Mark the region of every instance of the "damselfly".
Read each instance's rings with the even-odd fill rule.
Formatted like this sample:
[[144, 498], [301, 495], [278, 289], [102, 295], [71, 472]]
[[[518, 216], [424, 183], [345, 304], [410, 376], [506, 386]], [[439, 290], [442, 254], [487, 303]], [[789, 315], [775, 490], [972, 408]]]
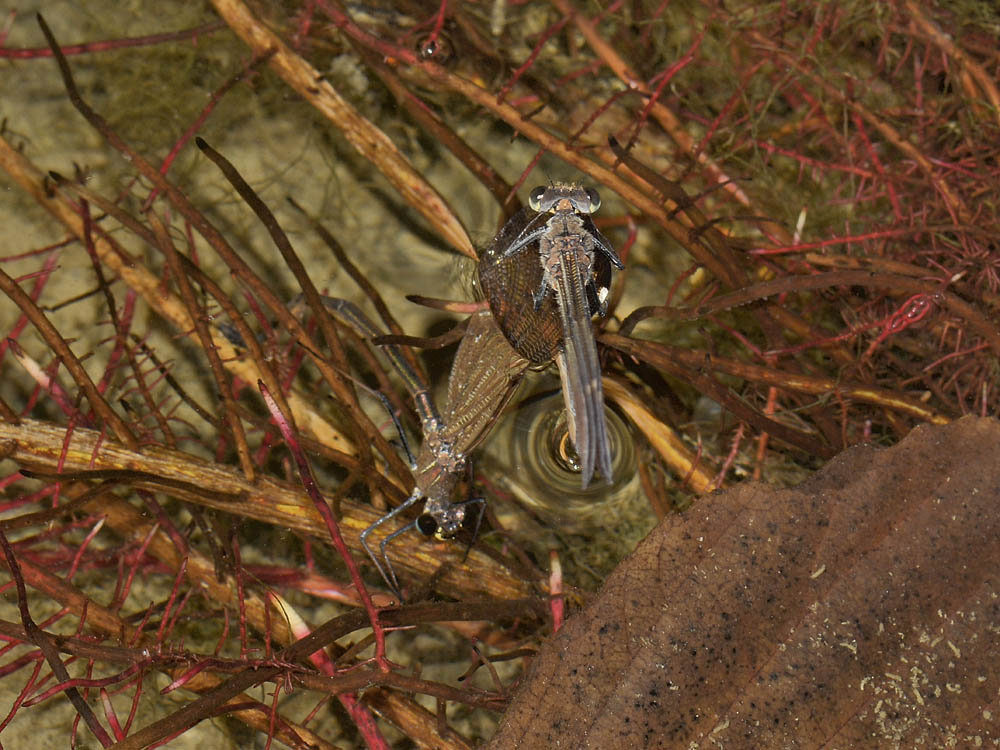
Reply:
[[[521, 376], [530, 363], [510, 347], [488, 311], [482, 310], [471, 316], [452, 365], [443, 410], [437, 411], [428, 388], [392, 344], [382, 347], [413, 397], [421, 422], [423, 437], [420, 448], [412, 465], [415, 485], [408, 499], [363, 531], [360, 536], [362, 544], [384, 579], [399, 594], [398, 581], [387, 553], [387, 544], [413, 528], [425, 535], [443, 539], [454, 536], [465, 523], [470, 507], [478, 506], [481, 514], [483, 498], [455, 499], [454, 495], [469, 455], [485, 437], [514, 393]], [[357, 307], [345, 300], [326, 298], [324, 303], [341, 318], [369, 338], [377, 338], [383, 334]], [[370, 547], [369, 538], [379, 527], [403, 513], [420, 501], [424, 503], [421, 514], [414, 520], [390, 533], [380, 541], [378, 554]]]
[[611, 479], [611, 458], [605, 422], [601, 371], [591, 321], [594, 314], [605, 315], [612, 268], [624, 268], [616, 252], [595, 226], [590, 215], [601, 206], [597, 190], [559, 183], [531, 191], [528, 207], [511, 218], [483, 254], [479, 264], [480, 283], [495, 320], [514, 350], [537, 365], [556, 359], [559, 368], [570, 436], [580, 458], [582, 487], [588, 486], [596, 467], [605, 483]]

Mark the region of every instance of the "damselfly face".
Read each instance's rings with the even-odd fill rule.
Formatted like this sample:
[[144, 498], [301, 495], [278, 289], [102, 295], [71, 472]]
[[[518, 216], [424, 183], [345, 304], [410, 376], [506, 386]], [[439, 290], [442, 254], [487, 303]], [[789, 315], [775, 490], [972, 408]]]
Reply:
[[601, 202], [599, 194], [596, 189], [570, 185], [557, 185], [553, 186], [542, 186], [534, 188], [529, 195], [529, 207], [536, 212], [545, 213], [554, 211], [560, 202], [567, 201], [569, 209], [579, 214], [592, 214], [600, 208]]

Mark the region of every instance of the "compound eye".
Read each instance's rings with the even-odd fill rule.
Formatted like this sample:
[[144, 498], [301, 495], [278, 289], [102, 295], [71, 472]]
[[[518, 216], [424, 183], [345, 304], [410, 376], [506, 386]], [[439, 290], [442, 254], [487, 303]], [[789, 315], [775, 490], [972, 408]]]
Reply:
[[590, 207], [589, 212], [592, 213], [597, 211], [601, 205], [601, 199], [597, 190], [593, 188], [587, 188], [586, 191], [587, 196], [590, 202]]
[[425, 513], [418, 517], [416, 521], [416, 527], [421, 534], [428, 537], [433, 536], [437, 533], [439, 527], [437, 522], [432, 515]]
[[425, 536], [433, 536], [437, 533], [438, 527], [437, 522], [430, 513], [425, 513], [417, 517], [417, 531], [418, 531]]
[[529, 207], [535, 211], [540, 211], [541, 201], [546, 191], [544, 185], [533, 189], [529, 195]]

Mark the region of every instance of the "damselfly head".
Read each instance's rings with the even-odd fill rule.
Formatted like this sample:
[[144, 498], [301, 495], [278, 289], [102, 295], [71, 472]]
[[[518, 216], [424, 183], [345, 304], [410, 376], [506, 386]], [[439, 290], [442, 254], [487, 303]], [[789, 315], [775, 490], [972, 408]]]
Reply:
[[439, 541], [454, 537], [462, 528], [466, 520], [467, 502], [452, 503], [447, 501], [438, 501], [428, 497], [423, 513], [416, 520], [416, 529], [425, 536], [432, 536]]
[[[545, 213], [557, 210], [571, 210], [580, 214], [591, 214], [597, 211], [601, 205], [601, 199], [597, 190], [593, 188], [584, 188], [580, 186], [559, 183], [549, 186], [540, 186], [533, 189], [529, 195], [529, 207], [536, 212]], [[567, 202], [561, 207], [563, 201]]]

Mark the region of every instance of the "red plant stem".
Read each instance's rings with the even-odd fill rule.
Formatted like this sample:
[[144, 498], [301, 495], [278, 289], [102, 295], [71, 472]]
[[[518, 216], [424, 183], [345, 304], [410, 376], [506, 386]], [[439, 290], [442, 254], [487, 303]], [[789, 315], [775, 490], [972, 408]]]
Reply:
[[173, 586], [161, 616], [161, 622], [157, 632], [156, 641], [159, 643], [163, 643], [167, 634], [168, 626], [171, 621], [171, 613], [181, 585], [184, 581], [186, 576], [188, 562], [187, 558], [182, 558], [176, 572]]
[[[134, 646], [139, 643], [145, 635], [145, 629], [149, 622], [153, 614], [153, 607], [151, 604], [146, 610], [141, 621], [137, 625], [131, 637], [128, 642], [130, 646]], [[228, 615], [228, 610], [225, 611]]]
[[435, 13], [432, 31], [424, 43], [425, 46], [435, 43], [442, 30], [445, 21], [447, 9], [447, 0], [441, 0], [438, 11]]
[[0, 268], [0, 288], [23, 313], [27, 316], [61, 363], [71, 374], [79, 387], [86, 395], [91, 406], [107, 426], [112, 429], [119, 440], [130, 449], [136, 449], [138, 444], [130, 428], [100, 394], [85, 368], [55, 326], [12, 278]]
[[[9, 338], [5, 340], [6, 348], [11, 352], [12, 356], [47, 394], [52, 401], [65, 415], [74, 415], [72, 400], [55, 376], [38, 368], [37, 363], [29, 357], [14, 339]], [[25, 413], [30, 413], [30, 408], [25, 410]]]
[[598, 107], [588, 116], [584, 122], [575, 132], [571, 134], [567, 140], [567, 145], [571, 145], [586, 132], [597, 119], [621, 99], [632, 93], [628, 91], [619, 91], [610, 96], [605, 102]]
[[569, 22], [569, 17], [565, 16], [557, 22], [549, 26], [542, 34], [526, 60], [514, 72], [507, 83], [501, 89], [497, 95], [497, 103], [500, 104], [505, 100], [506, 96], [515, 85], [520, 78], [532, 65], [549, 39], [560, 31]]
[[[18, 603], [23, 627], [32, 643], [38, 647], [44, 655], [54, 675], [62, 682], [67, 682], [72, 679], [61, 660], [57, 649], [48, 636], [34, 622], [29, 611], [25, 583], [20, 571], [20, 567], [13, 550], [5, 534], [0, 529], [0, 544], [3, 548], [5, 559], [18, 593]], [[113, 742], [86, 701], [75, 688], [70, 687], [65, 690], [67, 697], [86, 722], [88, 726], [104, 747], [110, 747]]]
[[[270, 57], [272, 53], [255, 57], [211, 94], [209, 101], [191, 124], [177, 140], [159, 167], [160, 173], [165, 176], [179, 153], [191, 140], [223, 97], [229, 90]], [[154, 188], [144, 203], [144, 210], [151, 206], [158, 195], [160, 188]]]
[[967, 349], [958, 351], [951, 352], [941, 357], [922, 368], [924, 372], [928, 372], [936, 367], [943, 362], [955, 358], [968, 355], [988, 348], [987, 344], [983, 343]]
[[803, 155], [789, 149], [780, 147], [770, 141], [756, 140], [751, 140], [747, 142], [752, 144], [754, 148], [767, 152], [785, 156], [798, 162], [803, 166], [808, 166], [826, 171], [841, 172], [850, 175], [855, 175], [867, 179], [874, 178], [874, 172], [856, 164], [843, 164], [820, 160]]
[[376, 645], [375, 660], [381, 670], [387, 672], [392, 670], [385, 655], [385, 632], [379, 621], [378, 612], [362, 579], [356, 563], [349, 551], [340, 532], [338, 524], [330, 508], [319, 493], [312, 471], [304, 454], [301, 450], [289, 422], [279, 409], [270, 392], [262, 381], [258, 381], [258, 386], [281, 433], [295, 460], [303, 486], [326, 525], [334, 545], [347, 566], [350, 577], [359, 595], [370, 620]]
[[33, 696], [30, 700], [25, 702], [25, 706], [35, 705], [48, 699], [57, 693], [80, 687], [85, 688], [98, 687], [103, 688], [109, 685], [114, 685], [125, 681], [133, 675], [138, 673], [141, 668], [139, 664], [134, 664], [123, 671], [112, 676], [101, 678], [88, 677], [72, 678], [58, 683]]
[[[647, 121], [651, 112], [657, 105], [660, 97], [665, 87], [675, 76], [695, 59], [695, 54], [700, 46], [705, 33], [704, 27], [692, 43], [687, 51], [679, 60], [653, 79], [660, 78], [655, 89], [647, 93], [648, 101], [640, 113], [632, 137], [627, 145], [625, 150], [630, 150], [638, 138], [640, 132]], [[696, 158], [699, 154], [700, 150], [693, 153]]]
[[32, 674], [28, 679], [24, 687], [14, 701], [8, 714], [0, 724], [0, 734], [6, 728], [22, 705], [24, 701], [33, 689], [44, 663], [39, 654], [32, 653], [22, 658], [24, 662], [34, 661], [34, 668]]
[[135, 691], [133, 695], [132, 703], [129, 714], [124, 727], [125, 734], [127, 735], [137, 715], [142, 695], [143, 675], [141, 670], [135, 681]]
[[[870, 160], [874, 166], [888, 194], [896, 220], [900, 222], [904, 221], [904, 215], [898, 194], [893, 184], [893, 177], [887, 173], [885, 168], [878, 156], [877, 151], [870, 138], [865, 127], [865, 123], [860, 114], [853, 112], [852, 117], [857, 131], [861, 139]], [[847, 83], [850, 84], [850, 78]]]
[[[29, 294], [32, 299], [37, 301], [52, 272], [57, 268], [60, 258], [60, 254], [54, 252], [49, 254], [44, 263], [42, 269], [34, 275], [36, 281]], [[3, 341], [0, 341], [0, 360], [2, 360], [10, 342], [16, 341], [29, 322], [28, 317], [22, 313]], [[0, 264], [19, 259], [25, 255], [0, 259]]]
[[722, 123], [726, 121], [727, 117], [744, 97], [745, 87], [749, 86], [755, 73], [766, 64], [766, 60], [761, 60], [741, 75], [741, 86], [737, 89], [708, 126], [705, 133], [696, 145], [692, 153], [694, 155], [699, 155], [704, 152]]
[[118, 720], [109, 695], [106, 689], [102, 687], [99, 692], [106, 719], [111, 727], [117, 741], [124, 739], [126, 735]]
[[365, 741], [370, 750], [389, 750], [389, 745], [382, 735], [370, 710], [353, 693], [342, 693], [338, 695], [341, 703], [348, 712]]
[[[158, 529], [154, 524], [146, 535], [137, 551], [131, 555], [133, 562], [129, 569], [128, 575], [120, 589], [113, 597], [111, 607], [115, 609], [121, 607], [128, 595], [133, 581], [146, 550], [152, 541]], [[126, 561], [123, 557], [122, 562]]]
[[[585, 66], [569, 72], [554, 81], [552, 85], [557, 89], [567, 85], [573, 81], [584, 76], [593, 75], [604, 65], [600, 60], [594, 60]], [[536, 95], [531, 95], [519, 100], [525, 104], [537, 102], [540, 98]]]
[[103, 526], [103, 520], [96, 523], [80, 544], [73, 557], [69, 570], [66, 575], [66, 580], [71, 581], [80, 563], [82, 557], [90, 543], [96, 536]]
[[[226, 24], [220, 21], [185, 30], [135, 37], [109, 40], [62, 46], [61, 50], [64, 55], [77, 55], [92, 52], [102, 52], [111, 50], [160, 44], [166, 42], [189, 39], [197, 42], [197, 38], [226, 28]], [[54, 54], [51, 48], [25, 48], [19, 49], [0, 47], [0, 58], [15, 59], [49, 58]]]
[[767, 350], [764, 354], [768, 357], [785, 356], [793, 355], [806, 350], [825, 347], [851, 339], [870, 329], [884, 324], [888, 318], [884, 320], [872, 322], [850, 327], [847, 331], [832, 337], [812, 340], [796, 345]]
[[523, 185], [527, 178], [537, 165], [547, 150], [544, 146], [540, 146], [536, 153], [527, 166], [523, 169], [521, 174], [518, 179], [511, 188], [511, 193], [507, 200], [512, 200], [519, 188]]
[[739, 452], [739, 447], [747, 424], [741, 421], [733, 437], [730, 451], [712, 482], [712, 488], [717, 489], [721, 489], [725, 482], [725, 476], [733, 464]]

